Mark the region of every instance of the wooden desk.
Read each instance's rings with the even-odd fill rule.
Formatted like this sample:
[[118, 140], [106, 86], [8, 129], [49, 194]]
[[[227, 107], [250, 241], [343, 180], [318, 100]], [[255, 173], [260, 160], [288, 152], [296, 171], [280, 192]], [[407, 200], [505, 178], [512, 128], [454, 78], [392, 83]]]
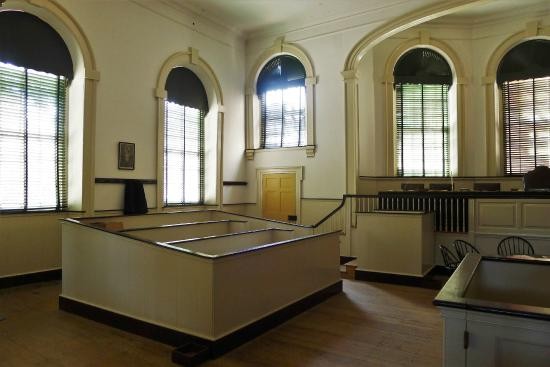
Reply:
[[510, 255], [512, 256], [508, 256], [505, 258], [520, 260], [539, 261], [550, 261], [550, 255]]
[[378, 211], [369, 213], [362, 213], [357, 215], [357, 226], [354, 236], [358, 235], [358, 248], [354, 248], [354, 252], [357, 256], [358, 270], [421, 277], [431, 270], [434, 264], [434, 246], [433, 213], [420, 212]]

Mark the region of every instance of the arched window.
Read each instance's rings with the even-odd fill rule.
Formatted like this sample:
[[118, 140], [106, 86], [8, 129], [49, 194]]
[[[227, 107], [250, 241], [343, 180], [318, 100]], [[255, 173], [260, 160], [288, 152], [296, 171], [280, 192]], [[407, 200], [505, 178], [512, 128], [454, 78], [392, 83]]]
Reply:
[[511, 49], [501, 60], [497, 73], [497, 82], [502, 92], [505, 175], [523, 174], [541, 165], [550, 166], [550, 57], [550, 41], [539, 39], [524, 42]]
[[305, 85], [306, 73], [304, 67], [298, 59], [289, 55], [281, 55], [270, 60], [263, 68], [258, 77], [256, 89], [260, 102], [260, 148], [298, 147], [307, 145], [306, 110], [307, 103]]
[[204, 202], [204, 118], [208, 110], [208, 102], [206, 92], [200, 79], [189, 69], [182, 67], [176, 67], [170, 71], [166, 83], [167, 99], [165, 103], [164, 152], [164, 205], [200, 204]]
[[66, 169], [67, 163], [65, 138], [66, 122], [66, 92], [68, 84], [73, 77], [73, 65], [69, 51], [60, 35], [49, 25], [33, 15], [18, 11], [2, 11], [0, 15], [0, 113], [0, 211], [61, 210], [67, 208], [67, 180]]
[[399, 58], [394, 69], [394, 73], [396, 128], [396, 167], [398, 176], [448, 176], [450, 172], [450, 135], [448, 97], [453, 78], [451, 68], [444, 58], [434, 50], [426, 48], [416, 48], [407, 52]]

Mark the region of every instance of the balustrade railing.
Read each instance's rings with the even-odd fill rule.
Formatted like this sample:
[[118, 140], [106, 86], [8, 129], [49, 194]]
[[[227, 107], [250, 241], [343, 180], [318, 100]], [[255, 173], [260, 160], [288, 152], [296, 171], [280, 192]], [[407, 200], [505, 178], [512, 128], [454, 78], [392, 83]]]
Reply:
[[380, 210], [397, 211], [413, 211], [434, 212], [434, 223], [435, 231], [442, 232], [463, 233], [468, 231], [468, 198], [459, 193], [447, 192], [381, 192], [378, 196], [380, 202], [379, 205]]
[[339, 206], [313, 226], [314, 233], [319, 233], [340, 230], [345, 234], [348, 220], [351, 228], [356, 227], [356, 218], [358, 213], [367, 213], [381, 210], [388, 211], [418, 211], [434, 213], [434, 230], [440, 232], [464, 233], [468, 231], [468, 198], [457, 193], [447, 192], [443, 193], [429, 192], [382, 192], [377, 195], [344, 195]]
[[327, 215], [318, 222], [316, 224], [312, 225], [313, 231], [315, 234], [327, 232], [331, 232], [339, 230], [345, 234], [346, 230], [346, 196], [344, 195], [341, 202], [338, 207], [333, 210]]

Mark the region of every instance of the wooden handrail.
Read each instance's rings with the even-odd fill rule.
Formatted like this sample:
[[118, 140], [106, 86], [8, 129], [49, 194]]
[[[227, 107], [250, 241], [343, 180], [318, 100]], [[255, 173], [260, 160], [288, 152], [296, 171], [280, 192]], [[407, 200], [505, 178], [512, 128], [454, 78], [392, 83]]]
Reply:
[[312, 228], [316, 228], [326, 221], [344, 206], [347, 199], [350, 198], [378, 198], [378, 195], [358, 194], [344, 194], [342, 197], [341, 203], [333, 210], [323, 218], [313, 225], [311, 225]]
[[347, 195], [344, 194], [342, 198], [341, 203], [333, 210], [323, 218], [315, 224], [311, 225], [312, 228], [316, 228], [326, 221], [327, 220], [335, 213], [343, 207], [347, 198]]

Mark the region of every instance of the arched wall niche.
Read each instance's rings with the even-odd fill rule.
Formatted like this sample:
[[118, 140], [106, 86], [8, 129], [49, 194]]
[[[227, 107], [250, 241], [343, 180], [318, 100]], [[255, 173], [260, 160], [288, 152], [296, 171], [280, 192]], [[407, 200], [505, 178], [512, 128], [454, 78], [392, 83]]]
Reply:
[[295, 44], [284, 42], [284, 38], [277, 38], [272, 46], [262, 52], [259, 56], [248, 74], [246, 82], [245, 100], [246, 138], [246, 157], [249, 159], [254, 159], [254, 152], [260, 145], [259, 140], [260, 130], [259, 101], [256, 94], [256, 84], [258, 76], [265, 65], [273, 58], [280, 55], [290, 55], [295, 57], [303, 64], [306, 74], [305, 84], [307, 104], [306, 109], [307, 138], [306, 153], [307, 157], [314, 157], [316, 149], [315, 136], [315, 113], [314, 109], [315, 91], [315, 87], [317, 80], [313, 64], [310, 58], [304, 50]]
[[23, 11], [35, 15], [53, 27], [59, 34], [67, 45], [73, 62], [74, 76], [68, 89], [68, 127], [67, 132], [68, 164], [68, 202], [70, 210], [85, 211], [88, 215], [93, 212], [95, 176], [94, 151], [96, 97], [96, 85], [99, 79], [95, 58], [87, 38], [81, 27], [71, 15], [60, 5], [56, 2], [51, 0], [7, 0], [1, 10], [12, 10]]
[[223, 165], [222, 167], [223, 142], [222, 135], [224, 118], [223, 95], [218, 79], [210, 65], [200, 57], [198, 49], [190, 48], [186, 51], [178, 52], [170, 56], [161, 67], [154, 93], [157, 100], [157, 124], [158, 128], [157, 145], [157, 208], [161, 209], [164, 205], [164, 133], [165, 103], [167, 96], [165, 88], [168, 75], [173, 68], [182, 67], [189, 69], [200, 79], [205, 89], [208, 98], [209, 110], [205, 118], [205, 204], [212, 205], [219, 205], [223, 202], [222, 179]]
[[485, 102], [487, 160], [487, 169], [488, 175], [503, 175], [504, 160], [503, 147], [504, 138], [503, 135], [502, 115], [501, 106], [502, 106], [500, 90], [496, 82], [497, 72], [500, 62], [507, 52], [519, 44], [529, 40], [538, 39], [550, 39], [550, 27], [542, 28], [537, 20], [525, 24], [525, 29], [512, 35], [503, 42], [494, 50], [489, 59], [482, 82], [485, 87]]
[[398, 33], [433, 19], [485, 2], [487, 0], [454, 0], [434, 4], [412, 12], [385, 24], [366, 35], [356, 44], [347, 56], [342, 74], [345, 84], [345, 109], [346, 131], [345, 135], [346, 145], [346, 192], [350, 194], [357, 193], [359, 174], [359, 129], [358, 80], [358, 71], [361, 60], [369, 50], [382, 41]]
[[393, 71], [400, 57], [410, 50], [417, 48], [430, 48], [442, 55], [449, 65], [453, 75], [453, 84], [450, 89], [449, 94], [450, 98], [449, 109], [449, 114], [451, 130], [451, 175], [460, 175], [462, 171], [464, 131], [465, 127], [464, 120], [464, 108], [463, 104], [464, 94], [464, 85], [466, 81], [466, 77], [463, 65], [455, 51], [446, 43], [431, 37], [430, 33], [426, 31], [420, 31], [418, 37], [410, 39], [402, 43], [396, 48], [393, 51], [386, 61], [383, 82], [384, 86], [385, 104], [385, 121], [387, 130], [386, 155], [386, 175], [391, 176], [395, 176], [395, 120], [394, 105], [395, 101], [394, 82]]

